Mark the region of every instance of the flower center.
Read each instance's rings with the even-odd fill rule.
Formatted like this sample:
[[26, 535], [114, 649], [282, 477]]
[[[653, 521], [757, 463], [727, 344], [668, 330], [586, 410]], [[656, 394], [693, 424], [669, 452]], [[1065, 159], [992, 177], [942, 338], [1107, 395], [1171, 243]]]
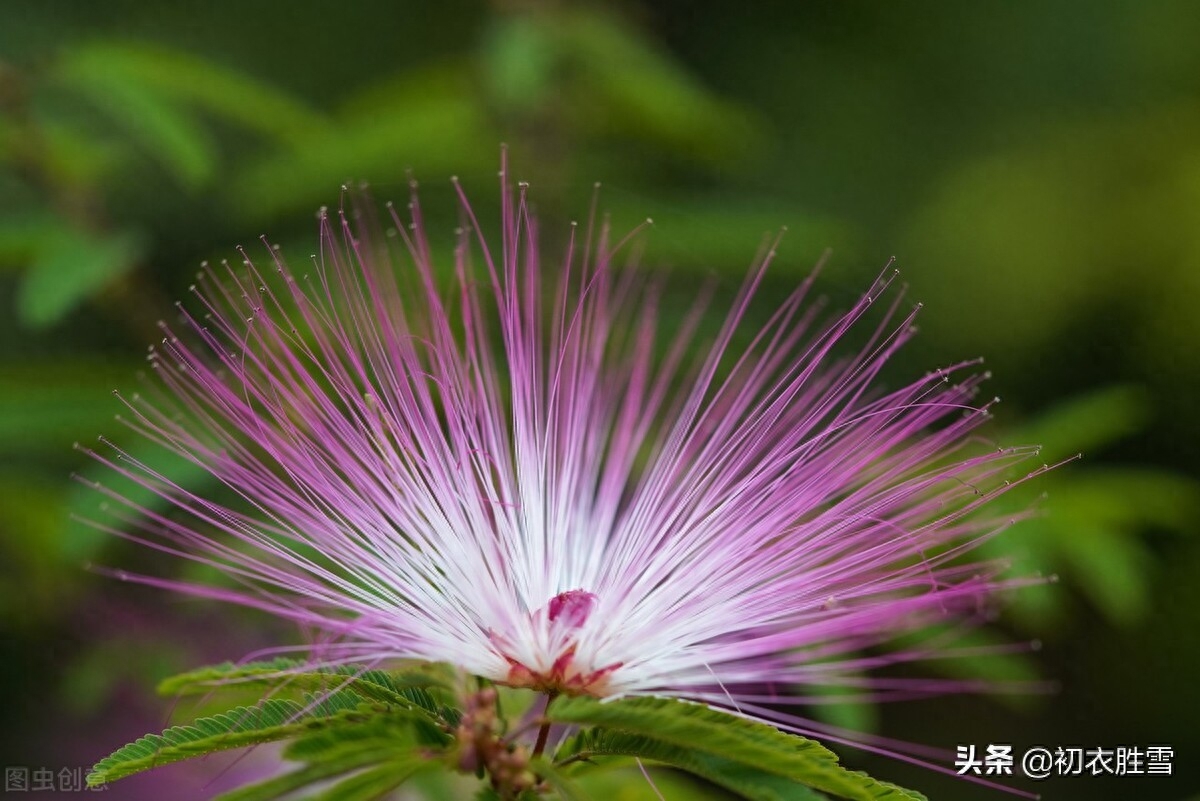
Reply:
[[550, 694], [606, 696], [611, 674], [623, 664], [619, 662], [598, 668], [583, 664], [576, 659], [579, 630], [587, 623], [598, 603], [598, 597], [586, 590], [576, 589], [560, 593], [531, 616], [534, 626], [545, 626], [553, 658], [548, 668], [531, 667], [502, 650], [503, 655], [510, 665], [508, 675], [502, 683], [515, 687], [528, 688]]

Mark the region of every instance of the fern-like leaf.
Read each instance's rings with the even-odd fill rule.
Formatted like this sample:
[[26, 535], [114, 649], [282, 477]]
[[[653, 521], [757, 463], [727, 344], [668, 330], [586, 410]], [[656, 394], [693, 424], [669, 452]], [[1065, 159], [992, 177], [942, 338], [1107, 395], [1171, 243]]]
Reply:
[[225, 713], [199, 719], [190, 724], [172, 727], [159, 734], [147, 735], [119, 749], [95, 765], [87, 778], [89, 786], [98, 786], [148, 769], [214, 752], [289, 739], [321, 731], [349, 731], [376, 718], [400, 719], [410, 723], [415, 719], [428, 722], [425, 713], [410, 708], [363, 704], [361, 698], [350, 692], [336, 692], [306, 697], [303, 701], [268, 699], [253, 707], [240, 707]]
[[202, 694], [226, 687], [263, 686], [275, 689], [288, 689], [316, 692], [340, 689], [354, 692], [365, 700], [402, 706], [414, 703], [434, 715], [445, 713], [445, 707], [434, 700], [431, 694], [439, 690], [449, 690], [447, 677], [440, 674], [434, 665], [392, 672], [353, 665], [313, 667], [299, 660], [281, 658], [273, 660], [237, 664], [229, 662], [205, 667], [165, 679], [158, 686], [158, 693], [168, 696], [184, 696]]
[[925, 801], [924, 796], [841, 767], [836, 755], [817, 742], [701, 705], [671, 699], [633, 698], [603, 703], [587, 697], [561, 699], [552, 705], [545, 716], [555, 722], [597, 727], [578, 736], [557, 754], [560, 764], [608, 755], [632, 756], [663, 762], [702, 776], [757, 801], [820, 798], [806, 787], [854, 801]]

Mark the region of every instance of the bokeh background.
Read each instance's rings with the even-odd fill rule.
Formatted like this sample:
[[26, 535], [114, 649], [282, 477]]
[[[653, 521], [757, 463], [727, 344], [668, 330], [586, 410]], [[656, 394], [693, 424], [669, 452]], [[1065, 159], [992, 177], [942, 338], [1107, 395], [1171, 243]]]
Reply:
[[[1050, 678], [1059, 688], [1049, 695], [956, 698], [880, 709], [842, 704], [817, 710], [831, 720], [933, 745], [1172, 745], [1173, 777], [1070, 778], [1029, 785], [1051, 799], [1198, 798], [1196, 713], [1200, 711], [1200, 496], [1196, 481], [1200, 347], [1200, 8], [1185, 0], [1124, 0], [954, 3], [492, 2], [230, 3], [44, 0], [0, 5], [0, 683], [0, 763], [7, 767], [79, 768], [171, 718], [171, 703], [151, 693], [162, 676], [296, 637], [256, 617], [121, 584], [86, 569], [93, 564], [177, 571], [72, 519], [92, 515], [98, 498], [69, 475], [96, 476], [71, 444], [118, 432], [112, 388], [134, 388], [142, 354], [203, 260], [227, 257], [265, 233], [298, 253], [313, 250], [315, 208], [337, 202], [341, 183], [369, 179], [378, 198], [404, 198], [407, 169], [421, 179], [434, 237], [449, 247], [455, 218], [448, 176], [460, 175], [486, 219], [494, 207], [498, 143], [508, 142], [516, 175], [530, 181], [547, 232], [586, 212], [595, 179], [617, 227], [654, 217], [644, 259], [671, 271], [681, 299], [703, 274], [732, 293], [766, 232], [790, 229], [763, 301], [795, 284], [828, 247], [833, 253], [820, 287], [837, 302], [848, 302], [894, 254], [922, 311], [922, 336], [900, 357], [895, 376], [985, 353], [1003, 401], [989, 435], [1006, 444], [1042, 442], [1047, 461], [1085, 453], [1009, 501], [1014, 510], [1040, 501], [1043, 513], [991, 546], [1027, 574], [1059, 575], [1059, 583], [1021, 594], [980, 642], [1041, 640], [1042, 650], [938, 667], [1000, 680]], [[233, 764], [214, 760], [113, 785], [112, 799], [200, 799], [271, 764], [263, 749]], [[943, 800], [1006, 797], [884, 759], [841, 749], [849, 763]], [[663, 778], [668, 798], [720, 796]], [[606, 798], [652, 798], [636, 779]], [[40, 797], [73, 797], [63, 778]]]

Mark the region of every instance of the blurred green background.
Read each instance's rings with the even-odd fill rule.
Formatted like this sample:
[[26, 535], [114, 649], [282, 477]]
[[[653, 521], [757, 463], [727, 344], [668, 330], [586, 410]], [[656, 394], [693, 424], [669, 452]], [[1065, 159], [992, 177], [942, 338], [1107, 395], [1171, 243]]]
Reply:
[[[92, 515], [98, 499], [68, 476], [97, 473], [70, 445], [117, 432], [113, 387], [133, 388], [140, 357], [203, 259], [221, 259], [264, 233], [298, 253], [313, 249], [313, 211], [349, 180], [369, 180], [378, 198], [403, 199], [408, 168], [422, 181], [432, 237], [449, 246], [455, 215], [447, 177], [459, 174], [485, 220], [494, 209], [498, 143], [509, 142], [515, 176], [530, 181], [546, 232], [586, 213], [594, 179], [618, 227], [654, 217], [645, 260], [671, 270], [682, 298], [695, 276], [716, 274], [732, 292], [766, 231], [790, 228], [763, 301], [795, 284], [828, 246], [834, 254], [820, 286], [839, 303], [849, 301], [894, 253], [923, 310], [921, 335], [892, 374], [899, 376], [985, 353], [1004, 401], [988, 436], [1009, 444], [1041, 442], [1048, 462], [1082, 451], [1086, 455], [1005, 501], [1015, 510], [1041, 500], [1042, 515], [989, 546], [1015, 560], [1018, 572], [1060, 575], [1060, 583], [1022, 594], [982, 640], [1042, 640], [1041, 652], [940, 667], [995, 679], [1047, 677], [1061, 685], [1055, 694], [1016, 698], [957, 698], [877, 709], [839, 705], [818, 711], [832, 720], [954, 750], [957, 744], [1174, 746], [1173, 777], [1067, 778], [1030, 786], [1052, 799], [1196, 798], [1200, 651], [1200, 497], [1195, 480], [1200, 420], [1194, 409], [1200, 365], [1200, 8], [1188, 1], [889, 3], [559, 2], [160, 3], [44, 1], [0, 4], [0, 678], [0, 765], [80, 767], [168, 719], [168, 704], [150, 694], [158, 677], [296, 637], [258, 618], [117, 583], [85, 569], [91, 563], [170, 571], [150, 555], [72, 521], [71, 514]], [[109, 797], [201, 799], [254, 770], [270, 770], [270, 754], [259, 750], [230, 768], [213, 761], [116, 784]], [[1004, 797], [895, 762], [841, 749], [849, 763], [943, 800]], [[605, 797], [652, 798], [639, 779]], [[669, 799], [712, 795], [662, 780]]]

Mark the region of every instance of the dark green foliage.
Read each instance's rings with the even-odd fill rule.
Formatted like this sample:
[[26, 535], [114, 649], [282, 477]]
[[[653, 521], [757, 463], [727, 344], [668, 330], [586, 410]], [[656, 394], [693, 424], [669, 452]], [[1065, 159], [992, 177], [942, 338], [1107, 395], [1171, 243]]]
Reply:
[[[460, 713], [433, 696], [439, 684], [433, 670], [391, 673], [352, 666], [308, 669], [299, 661], [282, 659], [237, 665], [231, 663], [203, 668], [164, 681], [159, 689], [170, 694], [195, 694], [247, 683], [267, 687], [277, 694], [300, 694], [299, 699], [272, 698], [252, 707], [243, 707], [144, 737], [122, 748], [97, 764], [88, 777], [89, 784], [95, 786], [161, 765], [219, 751], [291, 739], [287, 753], [290, 758], [313, 763], [298, 772], [271, 780], [283, 788], [299, 780], [304, 784], [352, 770], [370, 768], [373, 778], [356, 778], [345, 798], [368, 798], [363, 794], [394, 779], [398, 783], [421, 766], [414, 763], [406, 773], [394, 765], [387, 769], [390, 757], [409, 751], [448, 746]], [[261, 786], [251, 798], [267, 797]]]
[[594, 729], [577, 736], [565, 749], [572, 754], [566, 758], [587, 761], [605, 757], [633, 756], [666, 764], [696, 775], [754, 801], [821, 801], [825, 796], [789, 778], [715, 755], [672, 745], [650, 738], [618, 731], [603, 729]]
[[576, 737], [555, 756], [561, 764], [603, 756], [634, 756], [663, 762], [699, 775], [754, 800], [821, 798], [808, 787], [856, 801], [919, 801], [924, 796], [840, 767], [836, 755], [814, 741], [781, 732], [773, 727], [744, 719], [697, 704], [661, 698], [635, 698], [606, 703], [587, 698], [562, 699], [551, 706], [547, 716], [556, 722], [598, 727]]
[[[300, 765], [288, 772], [223, 795], [220, 801], [269, 801], [320, 783], [323, 789], [312, 798], [350, 801], [382, 798], [417, 772], [458, 763], [455, 729], [462, 714], [452, 706], [449, 679], [437, 664], [392, 672], [351, 666], [316, 668], [296, 660], [280, 659], [236, 665], [229, 663], [198, 669], [163, 681], [159, 690], [172, 695], [198, 695], [218, 689], [245, 686], [268, 689], [275, 697], [138, 739], [97, 764], [87, 779], [93, 787], [161, 765], [219, 751], [284, 740], [283, 758]], [[640, 698], [604, 703], [588, 698], [558, 699], [546, 714], [549, 720], [583, 728], [553, 756], [535, 756], [530, 764], [546, 790], [565, 801], [588, 801], [579, 779], [594, 762], [629, 757], [678, 768], [754, 801], [822, 801], [826, 793], [855, 801], [923, 801], [923, 796], [841, 768], [834, 754], [815, 742], [697, 704], [665, 699]], [[495, 792], [486, 784], [481, 798], [495, 798]], [[528, 798], [545, 797], [527, 790]]]
[[[417, 772], [435, 767], [436, 763], [412, 753], [392, 754], [390, 758], [385, 758], [370, 767], [358, 771], [314, 795], [307, 796], [312, 801], [369, 801], [382, 798], [406, 781]], [[220, 796], [217, 801], [252, 801], [276, 798], [283, 792], [304, 787], [314, 781], [349, 772], [345, 769], [329, 771], [331, 765], [347, 765], [348, 759], [340, 763], [322, 762], [283, 777], [297, 780], [294, 787], [274, 786], [270, 781]], [[314, 769], [323, 770], [322, 774], [308, 773]]]
[[[343, 701], [330, 698], [308, 710], [299, 702], [269, 699], [254, 707], [239, 707], [228, 712], [196, 720], [190, 725], [172, 727], [157, 735], [148, 735], [118, 750], [95, 765], [88, 777], [89, 786], [96, 786], [158, 766], [219, 751], [281, 740], [326, 727], [360, 722], [368, 718], [369, 710], [347, 709]], [[327, 714], [321, 706], [331, 710]]]
[[254, 686], [277, 687], [294, 691], [325, 692], [336, 689], [345, 690], [364, 700], [421, 710], [433, 719], [443, 719], [457, 724], [457, 711], [436, 699], [434, 693], [444, 696], [446, 691], [445, 677], [438, 675], [436, 666], [393, 672], [366, 669], [360, 666], [347, 665], [313, 668], [298, 660], [280, 658], [275, 660], [241, 664], [227, 663], [206, 667], [168, 678], [159, 684], [158, 690], [161, 695], [194, 695], [207, 693], [224, 686]]
[[[344, 792], [348, 795], [319, 796], [334, 798], [374, 797], [355, 794], [377, 786], [386, 790], [397, 786], [414, 773], [437, 765], [436, 750], [422, 740], [410, 719], [386, 715], [377, 715], [354, 726], [330, 726], [296, 737], [285, 747], [284, 754], [287, 760], [304, 763], [302, 767], [258, 783], [221, 795], [221, 801], [267, 801], [318, 782], [353, 773], [352, 777], [336, 785], [327, 792]], [[443, 735], [440, 745], [445, 746], [449, 740]]]

